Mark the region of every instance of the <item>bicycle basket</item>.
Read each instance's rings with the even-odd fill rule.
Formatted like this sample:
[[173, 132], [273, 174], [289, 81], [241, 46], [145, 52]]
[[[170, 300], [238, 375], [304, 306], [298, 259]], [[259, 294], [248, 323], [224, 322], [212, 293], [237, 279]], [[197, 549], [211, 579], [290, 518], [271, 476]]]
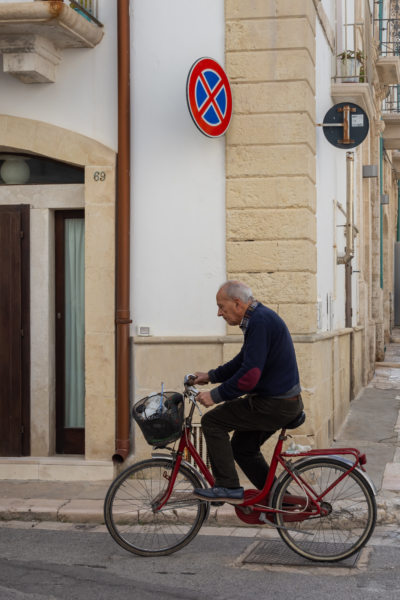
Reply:
[[132, 410], [132, 415], [134, 419], [138, 424], [148, 444], [159, 447], [165, 446], [169, 443], [178, 439], [181, 435], [184, 417], [184, 404], [182, 394], [174, 392], [164, 392], [150, 395], [144, 398], [135, 404]]

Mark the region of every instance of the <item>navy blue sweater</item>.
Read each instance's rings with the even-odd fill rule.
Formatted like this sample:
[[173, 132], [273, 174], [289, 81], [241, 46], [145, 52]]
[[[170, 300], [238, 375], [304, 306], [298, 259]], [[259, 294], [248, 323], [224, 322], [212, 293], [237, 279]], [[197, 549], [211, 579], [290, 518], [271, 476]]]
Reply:
[[260, 303], [255, 303], [255, 308], [245, 313], [244, 342], [239, 354], [230, 361], [209, 372], [210, 383], [224, 383], [211, 391], [211, 397], [215, 403], [236, 398], [248, 393], [257, 394], [268, 397], [295, 395], [300, 392], [299, 376], [294, 347], [290, 334], [286, 325], [279, 315], [272, 310]]

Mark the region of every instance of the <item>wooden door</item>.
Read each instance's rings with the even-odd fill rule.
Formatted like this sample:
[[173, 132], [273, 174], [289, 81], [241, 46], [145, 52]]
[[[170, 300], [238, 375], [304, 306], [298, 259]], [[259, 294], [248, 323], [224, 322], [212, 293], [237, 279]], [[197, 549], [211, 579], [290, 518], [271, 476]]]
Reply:
[[30, 374], [29, 295], [29, 206], [0, 206], [0, 456], [13, 456], [30, 455]]

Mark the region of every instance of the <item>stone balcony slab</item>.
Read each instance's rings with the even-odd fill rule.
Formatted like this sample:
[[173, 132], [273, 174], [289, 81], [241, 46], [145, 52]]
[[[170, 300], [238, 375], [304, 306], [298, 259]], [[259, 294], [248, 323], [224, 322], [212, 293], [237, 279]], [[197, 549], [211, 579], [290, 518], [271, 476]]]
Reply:
[[47, 83], [56, 81], [57, 67], [62, 57], [62, 50], [70, 48], [93, 48], [99, 44], [104, 34], [103, 28], [96, 24], [89, 21], [62, 1], [32, 1], [30, 2], [18, 2], [0, 3], [0, 52], [3, 56], [3, 70], [19, 79], [24, 83]]
[[390, 150], [400, 150], [400, 113], [393, 112], [395, 113], [383, 113], [382, 117], [385, 124], [385, 128], [383, 133], [384, 145], [385, 149]]
[[382, 56], [378, 58], [376, 64], [376, 68], [380, 83], [384, 85], [391, 85], [400, 83], [400, 56]]
[[371, 86], [367, 83], [348, 82], [346, 83], [333, 83], [331, 86], [331, 94], [332, 98], [335, 103], [350, 102], [360, 106], [367, 114], [370, 120], [375, 119], [376, 117], [376, 113]]

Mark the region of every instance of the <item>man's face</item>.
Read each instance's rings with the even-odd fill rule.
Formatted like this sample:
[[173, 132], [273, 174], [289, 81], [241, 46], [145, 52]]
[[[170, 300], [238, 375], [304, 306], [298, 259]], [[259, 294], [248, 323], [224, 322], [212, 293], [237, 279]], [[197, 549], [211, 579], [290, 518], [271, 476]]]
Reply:
[[216, 298], [218, 309], [218, 316], [222, 316], [226, 322], [230, 325], [238, 325], [240, 324], [245, 313], [246, 312], [247, 304], [240, 300], [236, 299], [229, 298], [226, 294], [223, 289], [218, 291]]

